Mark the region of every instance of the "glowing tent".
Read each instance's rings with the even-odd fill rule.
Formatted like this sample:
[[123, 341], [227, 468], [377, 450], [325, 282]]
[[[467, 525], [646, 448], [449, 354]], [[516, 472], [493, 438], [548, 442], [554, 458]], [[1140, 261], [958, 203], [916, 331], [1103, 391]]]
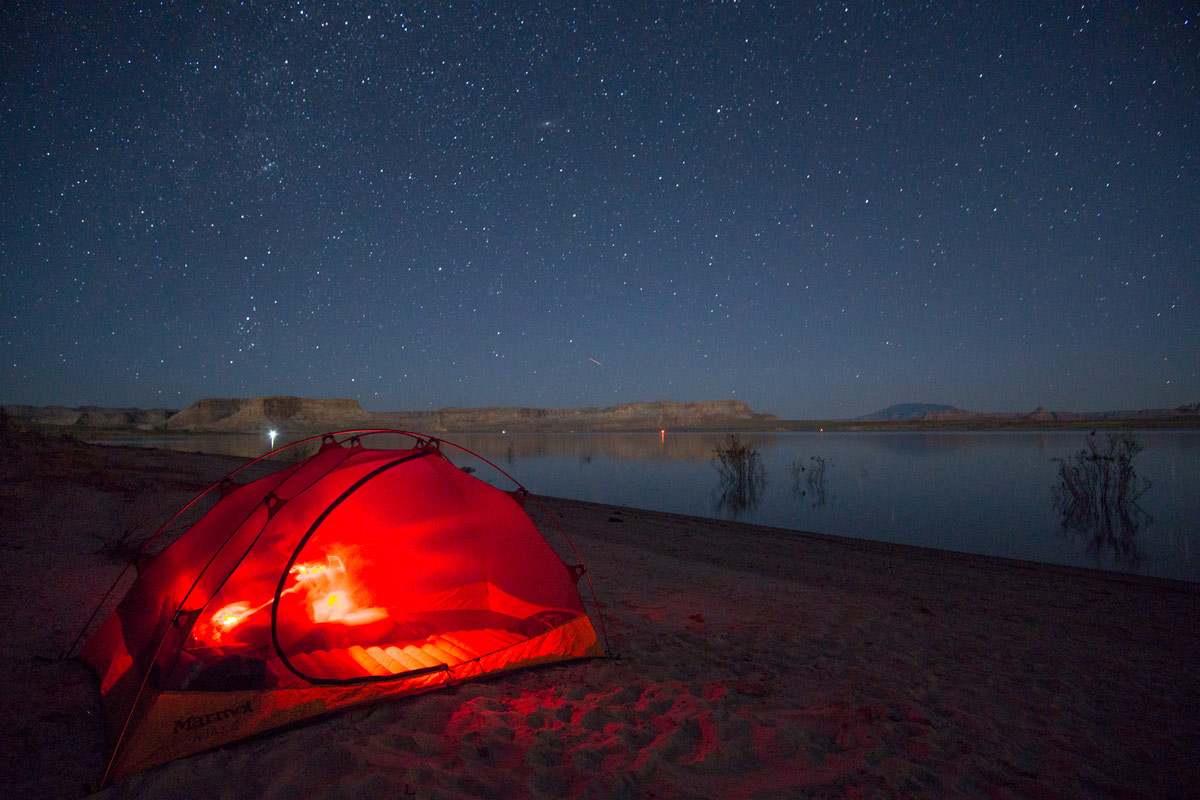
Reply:
[[575, 586], [583, 567], [568, 567], [538, 531], [516, 497], [459, 470], [443, 453], [438, 440], [418, 438], [410, 449], [365, 449], [358, 434], [341, 442], [327, 434], [318, 454], [243, 486], [224, 480], [216, 505], [144, 567], [114, 613], [85, 644], [79, 655], [97, 671], [112, 752], [105, 781], [294, 721], [387, 696], [408, 694], [504, 670], [604, 653]]

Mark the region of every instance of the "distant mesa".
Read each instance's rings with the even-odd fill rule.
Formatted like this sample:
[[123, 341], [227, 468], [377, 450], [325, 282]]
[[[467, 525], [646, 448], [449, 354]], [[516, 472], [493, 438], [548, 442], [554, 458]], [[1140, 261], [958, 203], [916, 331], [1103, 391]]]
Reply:
[[929, 413], [945, 413], [962, 411], [952, 406], [924, 403], [904, 403], [902, 404], [894, 404], [884, 409], [855, 419], [871, 421], [918, 420], [925, 419]]
[[775, 415], [756, 413], [743, 401], [653, 402], [624, 404], [600, 408], [549, 409], [522, 407], [447, 408], [432, 411], [368, 412], [354, 399], [314, 399], [284, 396], [249, 398], [213, 398], [200, 400], [165, 420], [163, 426], [166, 430], [204, 432], [260, 432], [269, 428], [296, 433], [372, 427], [393, 428], [420, 432], [555, 431], [612, 431], [672, 429], [717, 429], [777, 423]]

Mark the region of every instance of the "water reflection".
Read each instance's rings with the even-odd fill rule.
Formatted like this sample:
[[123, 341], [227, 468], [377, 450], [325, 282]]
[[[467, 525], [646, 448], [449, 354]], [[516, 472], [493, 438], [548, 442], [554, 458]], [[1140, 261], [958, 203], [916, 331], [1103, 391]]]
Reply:
[[760, 504], [766, 487], [766, 475], [761, 456], [756, 446], [742, 441], [738, 434], [729, 434], [723, 442], [714, 448], [711, 463], [719, 474], [718, 484], [714, 491], [714, 507], [717, 513], [735, 518], [744, 512], [753, 510]]
[[[1138, 476], [1153, 476], [1153, 490], [1137, 480], [1123, 507], [1109, 499], [1106, 514], [1073, 510], [1068, 490], [1054, 503], [1047, 490], [1058, 486], [1056, 455], [1068, 466], [1079, 466], [1071, 457], [1085, 444], [1086, 432], [983, 432], [964, 434], [740, 432], [741, 440], [761, 453], [762, 474], [770, 473], [769, 485], [721, 486], [711, 459], [724, 434], [668, 432], [539, 434], [445, 434], [445, 439], [480, 454], [540, 494], [702, 516], [736, 515], [739, 521], [990, 555], [1142, 573], [1200, 582], [1200, 493], [1196, 489], [1200, 466], [1200, 430], [1136, 432], [1145, 449], [1132, 460]], [[266, 435], [153, 436], [119, 443], [258, 456], [269, 446]], [[458, 465], [477, 469], [477, 476], [505, 490], [515, 488], [492, 470], [446, 445], [443, 450]], [[367, 447], [410, 447], [410, 437], [372, 436], [363, 441]], [[824, 480], [807, 484], [816, 453], [825, 458]], [[1107, 450], [1105, 432], [1099, 432], [1100, 456]], [[793, 461], [804, 468], [796, 479], [789, 471]], [[821, 501], [819, 487], [826, 488], [824, 508], [809, 507]], [[277, 445], [299, 437], [284, 432]], [[1153, 536], [1146, 535], [1151, 514]]]
[[[561, 456], [568, 457], [585, 464], [598, 460], [657, 462], [706, 462], [712, 457], [715, 445], [724, 439], [724, 434], [656, 432], [638, 433], [519, 433], [499, 434], [477, 433], [450, 433], [437, 435], [486, 457], [513, 455], [519, 460]], [[777, 434], [742, 434], [742, 440], [764, 451], [777, 444]]]
[[[611, 459], [628, 461], [705, 462], [712, 456], [714, 444], [722, 440], [723, 435], [714, 433], [679, 433], [654, 431], [642, 433], [440, 433], [432, 434], [495, 461], [512, 462], [525, 459], [565, 456], [589, 463], [594, 459]], [[252, 457], [263, 455], [269, 448], [268, 437], [264, 434], [200, 434], [181, 436], [156, 436], [152, 438], [114, 440], [109, 443]], [[411, 447], [411, 437], [377, 434], [364, 438], [364, 445], [370, 447]], [[779, 435], [770, 433], [749, 433], [741, 437], [764, 452], [778, 445]], [[301, 439], [304, 435], [282, 432], [275, 445], [279, 446]]]
[[813, 508], [824, 507], [827, 502], [827, 495], [825, 483], [826, 468], [832, 464], [821, 456], [811, 456], [807, 464], [800, 462], [792, 461], [789, 468], [792, 476], [792, 494], [795, 499], [809, 498]]
[[1131, 434], [1109, 434], [1103, 442], [1094, 431], [1088, 437], [1085, 447], [1066, 459], [1051, 459], [1058, 467], [1058, 481], [1054, 488], [1054, 502], [1062, 532], [1073, 539], [1083, 541], [1089, 553], [1097, 555], [1110, 553], [1119, 565], [1135, 566], [1141, 559], [1136, 538], [1140, 528], [1153, 522], [1138, 500], [1150, 489], [1150, 481], [1137, 475], [1133, 462], [1135, 457], [1144, 448]]

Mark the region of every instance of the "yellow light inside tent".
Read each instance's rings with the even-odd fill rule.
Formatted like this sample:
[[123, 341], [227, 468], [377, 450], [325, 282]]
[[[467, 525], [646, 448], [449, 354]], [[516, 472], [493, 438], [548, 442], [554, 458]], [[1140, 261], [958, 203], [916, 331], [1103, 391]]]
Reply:
[[242, 622], [245, 618], [259, 609], [252, 609], [246, 601], [238, 601], [220, 608], [211, 618], [212, 623], [219, 631], [226, 632]]

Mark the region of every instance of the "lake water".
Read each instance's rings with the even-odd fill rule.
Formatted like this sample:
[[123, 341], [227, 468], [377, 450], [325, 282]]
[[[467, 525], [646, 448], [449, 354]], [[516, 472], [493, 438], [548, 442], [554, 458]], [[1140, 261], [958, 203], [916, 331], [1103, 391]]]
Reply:
[[[1055, 488], [1060, 484], [1056, 459], [1068, 459], [1086, 444], [1086, 432], [804, 433], [746, 433], [739, 437], [760, 453], [763, 480], [752, 483], [753, 493], [729, 491], [713, 462], [713, 449], [725, 441], [724, 435], [707, 433], [536, 434], [452, 434], [445, 438], [496, 463], [534, 493], [935, 548], [1200, 581], [1200, 431], [1138, 431], [1133, 434], [1144, 449], [1132, 459], [1138, 480], [1150, 483], [1131, 514], [1115, 515], [1064, 525], [1065, 506], [1056, 502]], [[267, 449], [265, 437], [224, 435], [145, 440], [136, 444], [242, 455], [260, 455]], [[477, 466], [476, 475], [506, 489], [513, 485], [477, 461], [445, 448], [456, 464]]]

